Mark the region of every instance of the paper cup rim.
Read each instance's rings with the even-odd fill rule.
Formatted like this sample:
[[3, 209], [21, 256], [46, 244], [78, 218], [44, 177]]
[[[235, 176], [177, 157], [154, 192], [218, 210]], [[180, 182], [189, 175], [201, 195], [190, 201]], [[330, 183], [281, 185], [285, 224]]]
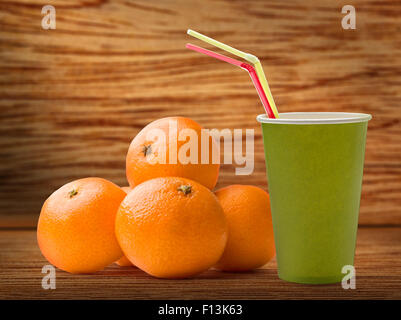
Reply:
[[336, 112], [288, 112], [286, 113], [280, 113], [278, 118], [269, 118], [267, 114], [261, 114], [256, 117], [257, 121], [261, 123], [278, 124], [334, 124], [353, 123], [366, 122], [373, 118], [370, 114], [358, 113]]

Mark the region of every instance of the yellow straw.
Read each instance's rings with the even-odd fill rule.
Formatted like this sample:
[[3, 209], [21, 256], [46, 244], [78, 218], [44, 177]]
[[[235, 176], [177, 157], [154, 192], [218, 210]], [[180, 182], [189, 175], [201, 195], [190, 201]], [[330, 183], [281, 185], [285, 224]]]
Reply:
[[267, 81], [261, 64], [258, 58], [253, 55], [239, 50], [204, 35], [190, 29], [188, 29], [186, 33], [198, 39], [239, 57], [244, 59], [249, 62], [253, 64], [262, 86], [274, 114], [276, 118], [280, 118], [272, 95]]
[[254, 64], [255, 70], [258, 76], [261, 83], [262, 87], [264, 90], [267, 98], [270, 104], [272, 110], [276, 118], [279, 118], [279, 116], [277, 108], [271, 92], [266, 78], [261, 64], [259, 60]]

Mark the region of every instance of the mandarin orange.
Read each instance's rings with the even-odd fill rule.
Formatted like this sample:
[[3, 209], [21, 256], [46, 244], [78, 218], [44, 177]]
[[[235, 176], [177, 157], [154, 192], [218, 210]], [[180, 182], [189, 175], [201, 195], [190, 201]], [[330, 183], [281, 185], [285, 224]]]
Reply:
[[220, 260], [216, 265], [217, 269], [225, 271], [245, 271], [257, 268], [262, 266], [272, 259], [275, 254], [275, 249], [269, 195], [263, 190], [257, 187], [248, 185], [231, 185], [215, 192], [222, 206], [225, 213], [229, 228], [229, 234], [227, 244], [224, 252]]
[[210, 190], [197, 182], [188, 179], [176, 177], [163, 177], [149, 180], [135, 187], [122, 202], [118, 211], [116, 219], [116, 236], [125, 255], [133, 264], [153, 276], [163, 278], [183, 278], [193, 276], [213, 266], [221, 258], [227, 239], [227, 225], [223, 210], [218, 200]]
[[123, 257], [116, 261], [115, 262], [117, 265], [125, 267], [132, 266], [134, 266], [128, 259], [126, 256], [123, 256]]
[[72, 273], [91, 273], [102, 269], [123, 256], [115, 235], [115, 217], [121, 201], [125, 198], [126, 194], [123, 190], [113, 183], [104, 179], [92, 177], [76, 180], [66, 184], [57, 190], [45, 201], [40, 214], [37, 231], [37, 239], [41, 252], [50, 263], [63, 270]]
[[[198, 182], [212, 190], [217, 182], [219, 170], [219, 151], [216, 143], [208, 133], [203, 132], [204, 137], [202, 139], [202, 127], [196, 122], [190, 119], [182, 117], [169, 117], [160, 119], [150, 123], [144, 128], [140, 132], [132, 141], [127, 154], [126, 161], [126, 172], [127, 178], [131, 187], [135, 186], [147, 180], [159, 177], [174, 176], [187, 178]], [[202, 149], [202, 142], [204, 146]]]

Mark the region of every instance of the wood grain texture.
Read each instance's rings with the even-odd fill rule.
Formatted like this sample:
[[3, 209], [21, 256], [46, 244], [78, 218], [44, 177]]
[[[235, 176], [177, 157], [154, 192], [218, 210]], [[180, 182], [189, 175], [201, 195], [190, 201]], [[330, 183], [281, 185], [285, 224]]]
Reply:
[[359, 228], [355, 262], [356, 274], [356, 290], [343, 290], [341, 284], [323, 285], [303, 285], [286, 282], [278, 279], [275, 259], [262, 269], [246, 273], [226, 273], [210, 270], [193, 279], [179, 280], [165, 280], [153, 278], [136, 268], [111, 266], [100, 272], [90, 275], [74, 275], [58, 270], [56, 272], [56, 290], [43, 290], [41, 286], [42, 274], [42, 267], [48, 263], [42, 256], [37, 245], [35, 231], [0, 231], [0, 299], [115, 299], [401, 299], [401, 228]]
[[222, 166], [219, 187], [234, 183], [254, 184], [267, 189], [261, 132], [255, 116], [263, 110], [246, 72], [184, 49], [185, 42], [200, 43], [185, 34], [187, 28], [194, 29], [258, 56], [262, 61], [275, 99], [280, 111], [343, 111], [372, 113], [373, 119], [369, 124], [360, 224], [401, 225], [401, 128], [400, 123], [401, 73], [400, 2], [388, 0], [365, 0], [357, 2], [357, 30], [341, 29], [341, 7], [349, 1], [313, 0], [262, 1], [206, 0], [131, 1], [127, 0], [72, 0], [48, 1], [57, 9], [57, 30], [41, 30], [42, 0], [0, 0], [0, 217], [0, 225], [34, 225], [42, 203], [51, 192], [68, 181], [85, 176], [100, 176], [122, 185], [126, 185], [124, 169], [125, 155], [130, 141], [144, 125], [160, 117], [178, 115], [190, 117], [208, 128], [255, 128], [255, 170], [251, 176], [235, 176], [233, 165]]

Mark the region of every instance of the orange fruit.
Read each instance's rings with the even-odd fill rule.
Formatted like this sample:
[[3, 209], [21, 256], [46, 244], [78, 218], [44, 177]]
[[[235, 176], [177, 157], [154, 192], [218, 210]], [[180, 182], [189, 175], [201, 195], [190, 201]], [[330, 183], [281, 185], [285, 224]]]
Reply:
[[132, 188], [128, 186], [121, 187], [121, 188], [127, 195], [132, 189]]
[[[115, 263], [120, 266], [134, 266], [124, 255], [123, 257], [116, 261]], [[121, 189], [127, 194], [132, 190], [131, 187], [127, 186], [121, 187]]]
[[37, 230], [37, 239], [41, 252], [50, 263], [63, 270], [72, 273], [91, 273], [100, 270], [120, 258], [123, 254], [115, 236], [115, 217], [121, 201], [125, 198], [126, 194], [123, 190], [113, 183], [104, 179], [92, 177], [76, 180], [66, 184], [57, 190], [45, 201], [40, 214]]
[[[182, 117], [169, 117], [157, 120], [149, 124], [144, 128], [140, 132], [132, 141], [127, 154], [126, 161], [126, 172], [127, 178], [131, 187], [135, 186], [147, 180], [159, 177], [174, 176], [187, 178], [198, 182], [212, 190], [217, 182], [219, 170], [219, 163], [213, 164], [211, 159], [214, 153], [218, 162], [219, 160], [217, 145], [210, 135], [206, 135], [203, 141], [208, 142], [208, 148], [204, 147], [205, 151], [208, 151], [208, 157], [204, 151], [204, 164], [202, 164], [202, 127], [196, 122], [190, 119]], [[177, 136], [188, 133], [193, 134], [193, 138], [181, 136], [184, 141], [177, 141]], [[194, 158], [181, 161], [182, 157], [191, 155]], [[159, 135], [161, 132], [165, 138], [159, 138], [151, 134]], [[186, 160], [192, 162], [184, 164]], [[192, 146], [192, 149], [187, 149], [188, 146]], [[176, 130], [172, 129], [176, 126]]]
[[220, 270], [227, 271], [245, 271], [257, 268], [262, 266], [272, 259], [275, 254], [275, 249], [271, 215], [269, 195], [263, 190], [254, 186], [246, 185], [231, 185], [215, 192], [221, 204], [227, 219], [229, 229], [229, 236], [225, 250], [221, 258], [215, 267]]
[[227, 225], [223, 210], [217, 199], [211, 191], [199, 183], [188, 179], [176, 177], [162, 177], [147, 181], [135, 187], [122, 202], [118, 211], [116, 219], [116, 235], [122, 249], [127, 258], [138, 267], [153, 276], [163, 278], [183, 278], [193, 276], [213, 266], [219, 259], [224, 249], [227, 239]]
[[134, 266], [128, 259], [126, 256], [123, 256], [123, 257], [116, 261], [115, 263], [120, 266], [126, 267], [127, 266]]

